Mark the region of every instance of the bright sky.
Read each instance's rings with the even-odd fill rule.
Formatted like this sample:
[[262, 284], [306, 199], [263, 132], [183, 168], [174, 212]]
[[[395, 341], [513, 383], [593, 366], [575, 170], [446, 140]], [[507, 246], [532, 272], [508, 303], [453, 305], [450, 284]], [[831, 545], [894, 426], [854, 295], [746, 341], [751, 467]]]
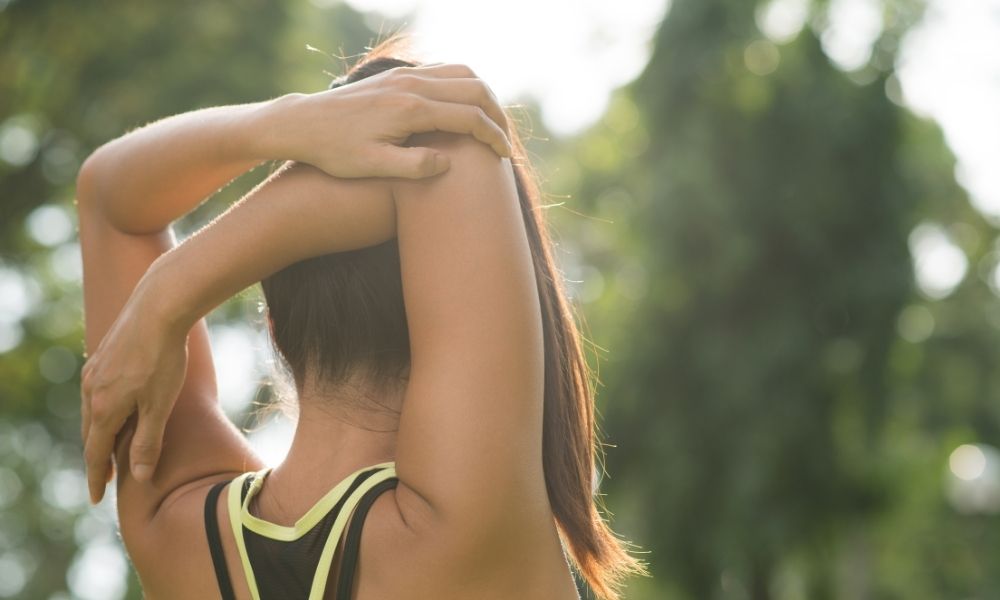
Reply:
[[935, 0], [931, 5], [925, 22], [910, 34], [904, 44], [898, 72], [907, 105], [917, 112], [937, 120], [943, 128], [949, 145], [959, 160], [957, 172], [959, 180], [971, 194], [974, 205], [982, 212], [1000, 220], [1000, 0]]
[[[375, 11], [394, 18], [415, 14], [405, 29], [413, 36], [416, 47], [433, 61], [468, 63], [493, 88], [503, 103], [515, 102], [526, 94], [542, 99], [543, 119], [555, 133], [568, 133], [579, 130], [598, 119], [605, 109], [610, 90], [634, 79], [648, 60], [650, 40], [667, 7], [665, 0], [627, 0], [616, 2], [604, 0], [510, 0], [494, 3], [471, 2], [467, 0], [347, 0], [348, 4], [361, 11]], [[328, 0], [313, 0], [314, 4], [323, 4]]]

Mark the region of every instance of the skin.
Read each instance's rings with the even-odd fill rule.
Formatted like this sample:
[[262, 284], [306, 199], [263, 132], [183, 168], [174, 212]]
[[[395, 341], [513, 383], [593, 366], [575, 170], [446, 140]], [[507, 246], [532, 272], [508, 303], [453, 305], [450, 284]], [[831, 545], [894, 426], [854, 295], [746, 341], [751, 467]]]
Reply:
[[[95, 152], [81, 169], [77, 191], [84, 278], [87, 360], [83, 373], [83, 433], [92, 501], [99, 502], [116, 466], [120, 532], [149, 598], [218, 598], [200, 513], [209, 486], [264, 466], [220, 409], [204, 315], [228, 297], [285, 266], [309, 256], [357, 248], [398, 237], [412, 357], [409, 382], [380, 402], [400, 408], [402, 414], [352, 412], [349, 392], [308, 379], [300, 393], [301, 416], [290, 453], [262, 489], [254, 514], [281, 524], [291, 524], [346, 474], [373, 463], [395, 460], [399, 486], [379, 496], [364, 524], [356, 598], [577, 598], [547, 500], [541, 456], [543, 349], [540, 308], [527, 240], [515, 190], [503, 115], [491, 92], [466, 66], [439, 65], [393, 70], [336, 90], [178, 115], [119, 138]], [[268, 158], [295, 159], [194, 236], [177, 245], [169, 224], [239, 173]], [[222, 537], [238, 598], [249, 598], [232, 535]], [[217, 512], [223, 524], [229, 519], [223, 502]]]

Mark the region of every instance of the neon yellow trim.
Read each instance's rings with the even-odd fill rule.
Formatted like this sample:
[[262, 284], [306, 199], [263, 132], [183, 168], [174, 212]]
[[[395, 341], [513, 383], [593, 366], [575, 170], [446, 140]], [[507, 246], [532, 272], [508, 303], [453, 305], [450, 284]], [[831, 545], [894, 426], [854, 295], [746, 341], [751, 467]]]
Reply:
[[[280, 541], [293, 541], [299, 538], [315, 526], [333, 508], [360, 473], [376, 468], [392, 468], [395, 474], [395, 462], [386, 462], [360, 468], [343, 479], [332, 489], [319, 500], [291, 527], [279, 525], [252, 515], [248, 508], [250, 500], [260, 489], [270, 469], [263, 470], [252, 484], [248, 494], [238, 510], [244, 526], [258, 534]], [[381, 472], [371, 477], [379, 476]]]
[[[246, 478], [254, 473], [248, 472], [234, 479], [229, 485], [229, 491], [227, 501], [230, 522], [237, 545], [247, 583], [253, 600], [260, 600], [259, 594], [254, 574], [246, 551], [240, 519], [241, 504], [240, 500], [241, 490]], [[260, 482], [259, 472], [255, 484]]]
[[374, 474], [367, 479], [351, 494], [335, 521], [331, 531], [325, 543], [312, 584], [309, 600], [322, 600], [325, 591], [333, 556], [337, 548], [341, 536], [349, 518], [353, 513], [362, 496], [375, 485], [396, 476], [395, 463], [381, 463], [388, 468]]

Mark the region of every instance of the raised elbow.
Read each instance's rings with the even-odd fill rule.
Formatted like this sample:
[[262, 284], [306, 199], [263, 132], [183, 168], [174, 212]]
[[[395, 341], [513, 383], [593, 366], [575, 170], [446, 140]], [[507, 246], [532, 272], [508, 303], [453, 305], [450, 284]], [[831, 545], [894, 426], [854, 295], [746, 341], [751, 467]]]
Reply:
[[78, 211], [86, 207], [96, 208], [97, 203], [100, 196], [99, 190], [100, 164], [100, 160], [97, 150], [94, 153], [90, 154], [81, 166], [77, 174], [76, 181], [76, 196]]

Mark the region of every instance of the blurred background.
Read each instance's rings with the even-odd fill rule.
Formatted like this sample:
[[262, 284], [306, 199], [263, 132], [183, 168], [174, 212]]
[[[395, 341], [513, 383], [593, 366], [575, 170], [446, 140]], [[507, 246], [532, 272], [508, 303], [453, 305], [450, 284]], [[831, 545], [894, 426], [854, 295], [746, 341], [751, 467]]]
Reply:
[[[157, 118], [205, 106], [255, 101], [292, 91], [318, 91], [364, 48], [400, 29], [411, 33], [428, 61], [467, 62], [516, 110], [544, 188], [564, 275], [585, 319], [588, 358], [598, 373], [601, 423], [608, 446], [601, 488], [615, 530], [641, 547], [654, 577], [631, 582], [627, 599], [983, 599], [1000, 597], [1000, 453], [1000, 3], [996, 0], [507, 0], [501, 3], [399, 0], [190, 2], [0, 0], [0, 597], [44, 600], [141, 598], [141, 592], [117, 539], [112, 502], [88, 506], [79, 436], [79, 370], [82, 364], [81, 266], [72, 205], [75, 175], [83, 158], [98, 145]], [[273, 395], [265, 383], [273, 363], [259, 319], [260, 290], [251, 288], [209, 316], [224, 408], [272, 464], [282, 459], [293, 425], [283, 416], [256, 416]], [[189, 235], [266, 175], [262, 167], [232, 184], [176, 227]]]

